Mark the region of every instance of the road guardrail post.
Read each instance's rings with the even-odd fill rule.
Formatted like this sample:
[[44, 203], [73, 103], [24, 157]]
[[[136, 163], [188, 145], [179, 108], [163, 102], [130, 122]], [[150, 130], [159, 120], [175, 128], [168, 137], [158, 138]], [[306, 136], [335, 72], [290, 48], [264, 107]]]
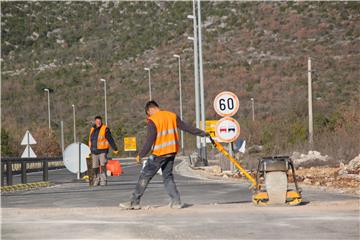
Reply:
[[1, 162], [1, 186], [4, 186], [5, 184], [4, 178], [5, 176], [5, 163]]
[[11, 162], [7, 162], [6, 166], [7, 174], [7, 185], [9, 186], [13, 184], [12, 177], [12, 164]]
[[26, 173], [27, 171], [26, 166], [26, 162], [22, 162], [21, 165], [21, 180], [22, 184], [26, 184], [27, 182], [27, 178]]
[[43, 181], [48, 181], [48, 161], [44, 160], [43, 163]]

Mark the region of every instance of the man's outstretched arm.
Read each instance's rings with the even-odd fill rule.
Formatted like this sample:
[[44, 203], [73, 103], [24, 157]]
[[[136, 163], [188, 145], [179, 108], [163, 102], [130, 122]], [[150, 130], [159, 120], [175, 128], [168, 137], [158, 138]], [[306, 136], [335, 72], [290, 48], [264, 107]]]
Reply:
[[202, 131], [202, 130], [195, 127], [193, 127], [187, 124], [183, 121], [177, 116], [176, 122], [177, 120], [177, 126], [179, 129], [189, 133], [193, 135], [204, 137], [206, 136], [206, 132]]

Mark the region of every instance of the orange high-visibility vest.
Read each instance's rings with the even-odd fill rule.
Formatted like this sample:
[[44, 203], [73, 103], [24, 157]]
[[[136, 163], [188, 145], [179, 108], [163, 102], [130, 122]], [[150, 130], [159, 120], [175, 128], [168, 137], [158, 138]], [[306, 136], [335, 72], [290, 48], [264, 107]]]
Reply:
[[154, 145], [152, 154], [159, 156], [166, 155], [172, 153], [177, 153], [178, 149], [179, 149], [178, 136], [176, 117], [176, 114], [171, 112], [165, 111], [160, 111], [150, 116], [150, 120], [152, 120], [156, 127], [157, 132], [157, 136]]
[[[109, 143], [105, 136], [106, 132], [106, 130], [107, 126], [103, 124], [100, 128], [98, 136], [97, 145], [97, 149], [102, 150], [109, 149]], [[94, 127], [92, 127], [90, 131], [89, 140], [89, 147], [91, 150], [91, 136], [94, 131]]]

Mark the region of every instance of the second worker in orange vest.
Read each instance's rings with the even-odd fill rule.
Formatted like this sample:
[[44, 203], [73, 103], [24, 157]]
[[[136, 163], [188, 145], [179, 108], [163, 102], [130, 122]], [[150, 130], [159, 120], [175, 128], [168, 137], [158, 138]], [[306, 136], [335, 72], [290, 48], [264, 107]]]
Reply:
[[92, 154], [92, 166], [94, 175], [94, 179], [93, 184], [95, 186], [99, 185], [99, 184], [103, 186], [106, 185], [106, 170], [107, 154], [111, 145], [116, 155], [118, 153], [116, 145], [109, 128], [102, 123], [102, 118], [99, 116], [95, 116], [95, 123], [91, 129], [90, 128], [89, 140], [88, 144]]
[[173, 171], [174, 160], [179, 148], [179, 144], [178, 129], [188, 132], [195, 135], [204, 137], [208, 135], [202, 130], [186, 125], [175, 113], [161, 110], [155, 101], [149, 101], [144, 108], [148, 118], [147, 135], [147, 139], [137, 158], [138, 163], [152, 148], [152, 153], [143, 168], [136, 186], [131, 198], [132, 199], [128, 202], [118, 204], [121, 208], [130, 210], [140, 208], [140, 200], [150, 181], [155, 174], [161, 169], [166, 192], [167, 192], [171, 199], [169, 207], [174, 208], [182, 208], [183, 206], [180, 199], [180, 196], [175, 183], [172, 171]]

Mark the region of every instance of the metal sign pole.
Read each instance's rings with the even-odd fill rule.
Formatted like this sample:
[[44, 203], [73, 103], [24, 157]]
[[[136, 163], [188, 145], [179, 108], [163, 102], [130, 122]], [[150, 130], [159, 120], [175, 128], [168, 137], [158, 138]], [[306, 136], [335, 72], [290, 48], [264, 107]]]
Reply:
[[62, 154], [63, 156], [64, 150], [64, 132], [63, 125], [63, 121], [59, 122], [61, 123], [61, 142]]
[[[234, 157], [233, 150], [232, 151], [233, 144], [231, 141], [228, 146], [229, 150], [229, 153], [231, 157]], [[230, 166], [230, 171], [233, 172], [234, 172], [236, 168], [235, 167], [233, 163], [231, 161]]]
[[27, 135], [27, 142], [28, 154], [29, 159], [30, 157], [30, 138], [29, 137], [30, 133], [28, 130]]
[[78, 163], [79, 167], [77, 177], [78, 180], [80, 180], [80, 176], [81, 166], [81, 142], [79, 142], [79, 165]]

